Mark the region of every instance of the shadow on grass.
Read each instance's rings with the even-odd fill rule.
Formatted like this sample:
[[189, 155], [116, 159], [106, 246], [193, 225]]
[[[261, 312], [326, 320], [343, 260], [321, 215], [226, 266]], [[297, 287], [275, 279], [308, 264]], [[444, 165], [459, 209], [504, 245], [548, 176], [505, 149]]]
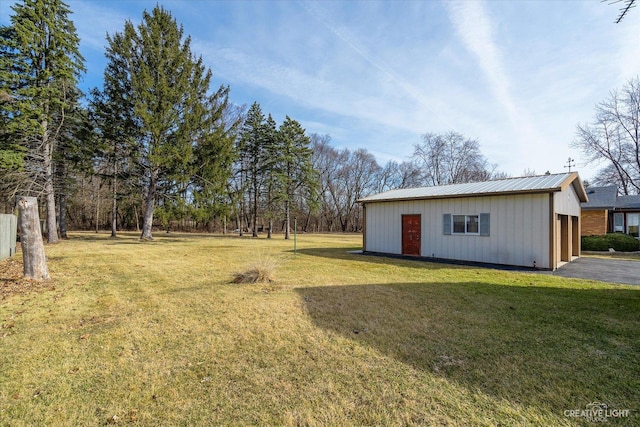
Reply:
[[342, 248], [311, 248], [301, 249], [296, 252], [303, 254], [333, 259], [352, 260], [362, 261], [371, 263], [389, 265], [401, 265], [405, 267], [424, 268], [436, 269], [441, 268], [464, 267], [477, 267], [495, 270], [506, 271], [551, 274], [551, 272], [543, 270], [526, 267], [456, 260], [449, 259], [422, 257], [417, 257], [405, 255], [378, 253], [371, 252], [363, 253], [357, 248]]
[[[625, 289], [574, 289], [500, 285], [478, 282], [444, 283], [365, 285], [302, 288], [296, 289], [309, 316], [317, 326], [374, 349], [401, 362], [464, 386], [473, 392], [478, 392], [519, 405], [539, 407], [561, 416], [566, 409], [584, 408], [590, 402], [603, 402], [611, 408], [636, 410], [640, 397], [640, 365], [637, 358], [640, 353], [640, 291]], [[623, 423], [639, 420], [636, 412]]]

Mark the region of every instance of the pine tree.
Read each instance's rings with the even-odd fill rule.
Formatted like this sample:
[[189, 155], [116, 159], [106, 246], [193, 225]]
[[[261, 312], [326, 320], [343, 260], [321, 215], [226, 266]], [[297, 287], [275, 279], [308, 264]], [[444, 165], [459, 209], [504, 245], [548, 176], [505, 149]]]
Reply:
[[277, 132], [277, 156], [275, 160], [277, 164], [276, 175], [279, 185], [278, 197], [284, 205], [285, 217], [285, 240], [290, 238], [291, 207], [295, 200], [296, 195], [313, 200], [317, 192], [318, 180], [311, 159], [310, 139], [306, 134], [300, 123], [287, 116]]
[[209, 118], [207, 109], [209, 105], [207, 94], [211, 73], [203, 64], [202, 58], [197, 58], [191, 53], [189, 36], [183, 39], [183, 32], [169, 12], [157, 5], [151, 13], [144, 11], [142, 22], [137, 28], [128, 20], [125, 24], [124, 31], [108, 38], [109, 48], [115, 59], [120, 60], [128, 67], [123, 77], [123, 85], [130, 85], [135, 119], [140, 127], [140, 135], [137, 139], [140, 165], [144, 168], [146, 201], [141, 239], [151, 240], [154, 208], [160, 193], [168, 188], [177, 186], [183, 189], [190, 178], [185, 172], [189, 170], [193, 157], [193, 148], [202, 128], [209, 129], [206, 123]]
[[232, 172], [232, 164], [236, 155], [234, 147], [241, 121], [241, 113], [229, 101], [229, 87], [221, 86], [218, 91], [209, 98], [207, 106], [208, 114], [206, 124], [196, 141], [193, 161], [191, 167], [191, 186], [193, 197], [193, 212], [198, 220], [207, 222], [218, 216], [228, 217], [228, 203], [229, 189], [227, 184]]
[[17, 169], [22, 169], [24, 165], [24, 157], [25, 149], [16, 131], [16, 125], [19, 112], [15, 107], [16, 103], [15, 95], [21, 83], [20, 76], [26, 74], [26, 64], [19, 54], [17, 41], [14, 28], [2, 26], [0, 30], [0, 170], [5, 173], [1, 176], [4, 182], [6, 172]]
[[264, 172], [264, 178], [265, 184], [264, 189], [266, 197], [265, 206], [265, 215], [269, 221], [267, 238], [272, 238], [273, 220], [277, 214], [277, 196], [280, 188], [278, 178], [278, 139], [277, 124], [270, 114], [269, 114], [264, 125], [266, 158]]
[[96, 88], [92, 90], [91, 113], [101, 144], [97, 156], [101, 161], [100, 175], [110, 180], [111, 188], [111, 237], [117, 237], [117, 223], [118, 201], [120, 191], [119, 186], [121, 182], [136, 173], [135, 167], [137, 154], [136, 149], [136, 139], [139, 135], [139, 126], [135, 118], [134, 101], [131, 84], [127, 74], [129, 70], [126, 59], [121, 53], [131, 48], [130, 42], [120, 32], [111, 38], [105, 54], [108, 61], [104, 73], [104, 80], [102, 92]]
[[[29, 153], [30, 170], [40, 173], [35, 179], [42, 186], [46, 198], [47, 212], [46, 218], [49, 243], [58, 242], [54, 185], [53, 155], [65, 117], [75, 97], [69, 96], [76, 91], [77, 79], [84, 70], [83, 59], [79, 52], [79, 40], [73, 23], [68, 16], [72, 13], [62, 0], [24, 0], [21, 4], [12, 5], [11, 31], [4, 34], [0, 39], [3, 45], [0, 49], [2, 53], [2, 73], [9, 76], [9, 86], [3, 95], [11, 99], [8, 115], [12, 120], [11, 131], [14, 141], [20, 141]], [[15, 55], [15, 67], [7, 70], [6, 57]]]
[[252, 236], [257, 238], [257, 227], [258, 209], [261, 190], [266, 162], [266, 125], [265, 118], [258, 103], [254, 102], [251, 106], [248, 111], [242, 127], [239, 141], [240, 147], [240, 156], [243, 167], [242, 171], [246, 177], [246, 185], [249, 189], [252, 229]]

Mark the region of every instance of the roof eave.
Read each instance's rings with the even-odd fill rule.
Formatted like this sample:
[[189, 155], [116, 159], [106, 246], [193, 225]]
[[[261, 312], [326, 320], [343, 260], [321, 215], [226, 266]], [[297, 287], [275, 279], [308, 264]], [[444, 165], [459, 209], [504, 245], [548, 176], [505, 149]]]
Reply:
[[572, 172], [564, 181], [560, 186], [561, 190], [565, 190], [569, 185], [573, 185], [574, 189], [581, 203], [582, 202], [588, 202], [588, 197], [583, 183], [577, 172]]
[[363, 203], [393, 202], [402, 201], [425, 200], [447, 199], [454, 198], [485, 197], [486, 196], [501, 196], [525, 194], [547, 194], [562, 191], [562, 187], [557, 187], [553, 188], [537, 189], [494, 192], [482, 192], [476, 193], [454, 194], [445, 195], [427, 196], [404, 197], [398, 198], [391, 198], [366, 200], [366, 198], [357, 200], [357, 203]]

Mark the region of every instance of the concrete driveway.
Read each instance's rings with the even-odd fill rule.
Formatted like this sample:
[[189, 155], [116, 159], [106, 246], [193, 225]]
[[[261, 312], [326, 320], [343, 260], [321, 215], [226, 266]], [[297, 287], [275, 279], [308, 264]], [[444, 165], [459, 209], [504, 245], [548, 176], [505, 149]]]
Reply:
[[563, 266], [554, 272], [553, 275], [565, 277], [597, 280], [612, 283], [640, 285], [640, 262], [636, 261], [607, 259], [586, 257], [582, 257]]

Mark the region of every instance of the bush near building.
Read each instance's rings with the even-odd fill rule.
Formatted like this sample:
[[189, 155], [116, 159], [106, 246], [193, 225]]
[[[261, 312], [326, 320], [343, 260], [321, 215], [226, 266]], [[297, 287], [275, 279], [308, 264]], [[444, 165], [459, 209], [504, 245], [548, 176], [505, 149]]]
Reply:
[[582, 250], [589, 251], [607, 251], [611, 248], [619, 252], [632, 252], [640, 250], [640, 241], [634, 237], [626, 234], [618, 233], [607, 233], [609, 234], [597, 236], [582, 236]]

